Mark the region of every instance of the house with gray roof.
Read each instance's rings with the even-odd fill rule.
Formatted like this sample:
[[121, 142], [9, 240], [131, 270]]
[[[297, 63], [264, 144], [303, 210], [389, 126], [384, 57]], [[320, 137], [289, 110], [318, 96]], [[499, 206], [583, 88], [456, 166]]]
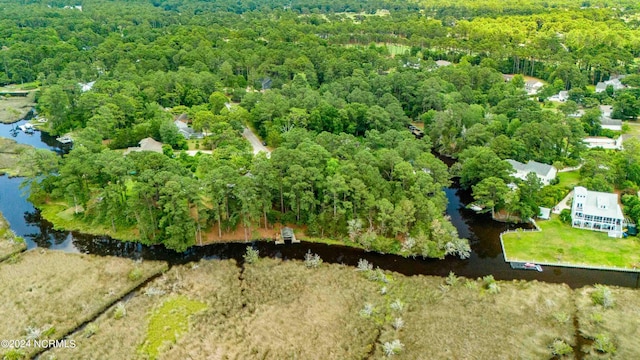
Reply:
[[162, 148], [163, 144], [157, 141], [152, 138], [148, 137], [141, 140], [138, 147], [130, 147], [125, 150], [124, 155], [128, 155], [130, 152], [149, 151], [163, 154], [163, 150]]
[[574, 228], [585, 229], [596, 231], [607, 232], [610, 237], [622, 237], [622, 229], [624, 225], [624, 216], [621, 208], [618, 202], [618, 195], [614, 193], [609, 193], [590, 191], [583, 187], [574, 187], [574, 192], [571, 213], [572, 225]]
[[613, 106], [609, 105], [600, 105], [599, 108], [601, 112], [601, 117], [600, 119], [602, 128], [617, 131], [622, 131], [622, 121], [617, 119], [613, 119], [611, 118], [613, 111]]
[[175, 120], [174, 123], [178, 129], [178, 132], [186, 139], [200, 139], [204, 137], [202, 133], [198, 133], [196, 132], [190, 127], [187, 124], [180, 120]]
[[529, 80], [525, 82], [525, 89], [528, 95], [534, 95], [538, 93], [539, 91], [544, 85], [543, 83], [537, 80]]
[[548, 185], [557, 175], [557, 170], [554, 166], [545, 164], [530, 160], [529, 162], [525, 164], [511, 159], [505, 160], [512, 166], [515, 171], [512, 175], [514, 177], [524, 181], [529, 173], [534, 173], [541, 181], [544, 185]]
[[623, 84], [622, 84], [620, 80], [627, 76], [625, 75], [620, 75], [616, 76], [611, 76], [610, 79], [602, 82], [598, 82], [596, 85], [595, 92], [598, 93], [606, 91], [606, 90], [608, 86], [612, 86], [614, 91], [620, 90], [625, 88], [627, 87]]

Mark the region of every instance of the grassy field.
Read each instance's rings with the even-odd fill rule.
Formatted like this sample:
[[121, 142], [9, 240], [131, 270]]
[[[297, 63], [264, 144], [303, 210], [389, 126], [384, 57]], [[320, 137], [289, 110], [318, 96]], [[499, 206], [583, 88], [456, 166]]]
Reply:
[[[70, 336], [78, 343], [76, 349], [56, 349], [45, 353], [43, 357], [84, 359], [107, 358], [132, 359], [196, 359], [205, 357], [215, 359], [385, 359], [385, 350], [392, 350], [396, 339], [397, 359], [441, 358], [470, 359], [552, 358], [550, 346], [557, 339], [573, 346], [574, 340], [572, 291], [566, 286], [525, 282], [495, 282], [491, 279], [468, 280], [451, 277], [447, 283], [444, 278], [423, 276], [407, 277], [375, 270], [357, 271], [352, 267], [323, 264], [316, 268], [307, 268], [301, 261], [285, 261], [263, 258], [240, 269], [233, 261], [204, 261], [174, 267], [162, 276], [149, 283], [136, 294], [106, 312], [83, 330]], [[127, 310], [122, 318], [116, 316], [119, 306]], [[157, 328], [165, 329], [158, 336]]]
[[29, 170], [22, 166], [20, 160], [20, 154], [32, 148], [30, 145], [19, 144], [14, 140], [0, 137], [0, 175], [6, 174], [10, 176], [24, 176], [28, 174]]
[[8, 223], [0, 212], [0, 262], [11, 257], [16, 254], [20, 253], [26, 249], [26, 245], [23, 239], [19, 238], [15, 234], [10, 228]]
[[[35, 92], [31, 92], [28, 96], [24, 97], [20, 96], [11, 97], [11, 96], [4, 97], [0, 95], [0, 123], [13, 123], [26, 116], [29, 111], [35, 106]], [[1, 88], [0, 90], [11, 91], [20, 89]]]
[[[0, 329], [0, 339], [60, 339], [83, 323], [92, 319], [106, 308], [146, 280], [166, 269], [166, 264], [158, 262], [137, 263], [126, 259], [73, 254], [37, 249], [26, 252], [0, 264], [0, 281], [2, 292], [3, 304], [0, 308], [0, 318], [2, 322]], [[39, 350], [34, 347], [17, 350], [0, 349], [0, 355], [10, 356], [21, 355], [29, 357]]]
[[526, 261], [545, 263], [562, 263], [576, 265], [629, 268], [640, 267], [640, 244], [635, 236], [624, 239], [609, 238], [606, 233], [572, 228], [567, 224], [563, 224], [556, 215], [549, 220], [537, 222], [542, 232], [518, 232], [503, 234], [503, 240], [505, 255], [509, 260]]
[[41, 210], [43, 218], [52, 223], [55, 229], [73, 231], [78, 231], [87, 234], [100, 235], [104, 235], [125, 241], [135, 241], [139, 240], [138, 234], [135, 228], [123, 229], [118, 229], [114, 232], [112, 228], [101, 224], [97, 224], [84, 220], [81, 213], [83, 210], [81, 206], [78, 207], [79, 214], [75, 214], [76, 210], [75, 207], [64, 203], [55, 203], [37, 204], [37, 208]]
[[[585, 358], [596, 359], [601, 358], [624, 359], [640, 359], [640, 347], [638, 347], [637, 340], [640, 335], [640, 325], [637, 320], [640, 307], [640, 298], [637, 290], [609, 287], [605, 289], [596, 287], [586, 287], [577, 291], [576, 296], [576, 302], [579, 319], [580, 332], [582, 336], [588, 339], [587, 347], [582, 350], [590, 355]], [[609, 296], [605, 294], [608, 290]], [[609, 301], [600, 301], [605, 299]]]
[[571, 189], [579, 184], [580, 180], [580, 175], [579, 170], [575, 170], [577, 171], [562, 172], [557, 174], [557, 176], [559, 181], [558, 185], [566, 187]]

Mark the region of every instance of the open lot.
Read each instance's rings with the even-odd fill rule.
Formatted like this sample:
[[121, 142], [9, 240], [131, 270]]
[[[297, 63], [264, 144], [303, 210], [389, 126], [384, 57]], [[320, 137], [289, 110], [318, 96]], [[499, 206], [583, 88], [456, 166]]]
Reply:
[[538, 232], [514, 232], [503, 234], [503, 242], [505, 255], [511, 261], [526, 261], [542, 263], [551, 263], [598, 267], [636, 268], [640, 267], [640, 243], [636, 237], [618, 239], [608, 237], [606, 233], [572, 228], [570, 225], [562, 223], [555, 214], [551, 219], [537, 222], [542, 231]]

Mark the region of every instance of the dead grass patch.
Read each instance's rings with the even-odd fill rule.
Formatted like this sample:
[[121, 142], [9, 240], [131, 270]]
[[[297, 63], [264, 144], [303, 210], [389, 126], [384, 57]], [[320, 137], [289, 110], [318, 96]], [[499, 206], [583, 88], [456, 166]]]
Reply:
[[608, 286], [613, 302], [612, 306], [607, 308], [594, 302], [592, 295], [596, 290], [593, 286], [589, 286], [576, 291], [576, 300], [580, 332], [584, 337], [594, 340], [599, 336], [607, 336], [616, 349], [614, 354], [598, 351], [596, 341], [590, 343], [584, 351], [592, 358], [640, 359], [640, 349], [637, 344], [637, 340], [640, 336], [640, 300], [637, 290]]
[[[137, 264], [133, 261], [125, 259], [65, 253], [38, 249], [18, 255], [16, 262], [0, 264], [0, 284], [2, 284], [3, 304], [0, 308], [0, 317], [3, 323], [0, 327], [0, 339], [25, 339], [27, 333], [26, 328], [52, 329], [46, 339], [59, 339], [83, 323], [93, 318], [116, 300], [122, 297], [148, 278], [166, 269], [166, 264], [158, 262], [146, 262]], [[136, 281], [128, 280], [128, 273], [136, 267], [141, 269], [143, 275]], [[27, 356], [35, 352], [36, 348], [24, 349]]]

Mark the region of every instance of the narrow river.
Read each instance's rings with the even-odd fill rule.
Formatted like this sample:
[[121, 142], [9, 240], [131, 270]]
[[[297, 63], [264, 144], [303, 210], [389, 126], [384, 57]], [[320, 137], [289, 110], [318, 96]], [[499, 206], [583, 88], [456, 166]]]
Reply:
[[[493, 221], [487, 214], [477, 214], [465, 207], [471, 200], [469, 194], [455, 185], [445, 190], [449, 202], [447, 212], [460, 235], [469, 239], [473, 250], [470, 258], [465, 260], [450, 258], [443, 260], [404, 258], [399, 256], [374, 253], [346, 247], [303, 242], [295, 245], [276, 245], [269, 242], [258, 242], [254, 244], [262, 256], [290, 259], [303, 259], [307, 249], [319, 254], [325, 262], [346, 264], [355, 266], [360, 258], [364, 258], [381, 268], [409, 275], [423, 274], [445, 276], [451, 271], [461, 276], [474, 278], [491, 274], [497, 279], [508, 280], [512, 279], [537, 280], [556, 283], [568, 283], [572, 288], [597, 283], [637, 288], [640, 275], [633, 273], [575, 269], [545, 266], [543, 273], [523, 270], [514, 270], [504, 261], [499, 240], [499, 233], [515, 226]], [[247, 245], [240, 243], [215, 244], [192, 248], [183, 253], [177, 253], [160, 246], [144, 246], [140, 244], [123, 242], [105, 237], [80, 234], [73, 232], [54, 230], [49, 222], [41, 218], [37, 210], [28, 202], [26, 193], [20, 186], [24, 179], [1, 176], [0, 181], [0, 210], [10, 223], [13, 230], [27, 241], [28, 248], [43, 247], [64, 251], [147, 259], [165, 260], [171, 263], [181, 263], [205, 258], [222, 259], [232, 258], [241, 259]], [[17, 137], [11, 137], [10, 128], [21, 123], [10, 125], [0, 124], [0, 135], [40, 148], [62, 151], [55, 139], [39, 132], [32, 135], [18, 133]]]

